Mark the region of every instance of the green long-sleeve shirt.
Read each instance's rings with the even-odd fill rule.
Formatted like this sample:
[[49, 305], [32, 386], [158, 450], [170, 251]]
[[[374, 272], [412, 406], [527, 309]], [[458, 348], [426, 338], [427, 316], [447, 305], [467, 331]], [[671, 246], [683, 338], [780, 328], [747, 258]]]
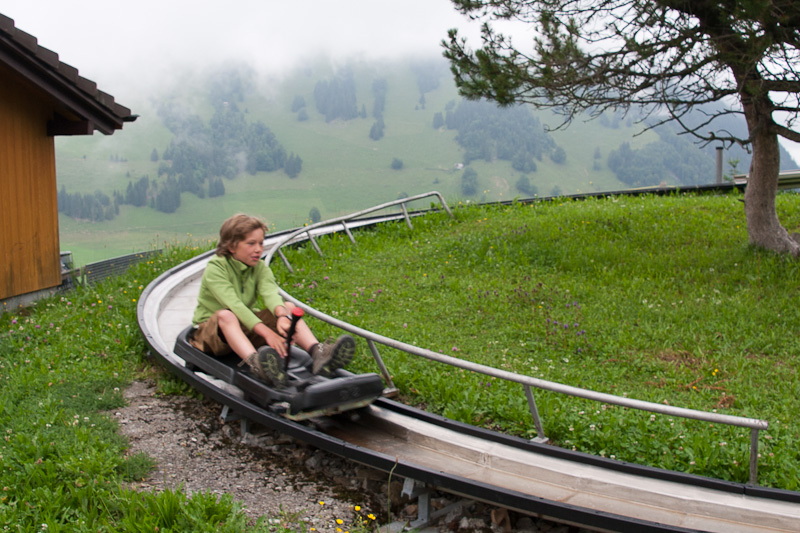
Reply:
[[278, 292], [278, 287], [271, 269], [261, 260], [255, 266], [250, 267], [232, 257], [214, 255], [209, 261], [204, 272], [198, 297], [198, 302], [192, 320], [195, 326], [209, 319], [214, 312], [223, 309], [230, 309], [246, 327], [252, 330], [260, 321], [254, 312], [259, 295], [265, 307], [271, 311], [284, 303]]

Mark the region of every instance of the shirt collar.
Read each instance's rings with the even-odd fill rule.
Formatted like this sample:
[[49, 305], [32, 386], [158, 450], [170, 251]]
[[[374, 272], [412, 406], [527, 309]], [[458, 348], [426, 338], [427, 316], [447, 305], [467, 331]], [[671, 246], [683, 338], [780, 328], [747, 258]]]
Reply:
[[231, 264], [239, 273], [247, 271], [250, 267], [242, 262], [236, 259], [232, 256], [228, 256], [227, 259], [230, 265]]

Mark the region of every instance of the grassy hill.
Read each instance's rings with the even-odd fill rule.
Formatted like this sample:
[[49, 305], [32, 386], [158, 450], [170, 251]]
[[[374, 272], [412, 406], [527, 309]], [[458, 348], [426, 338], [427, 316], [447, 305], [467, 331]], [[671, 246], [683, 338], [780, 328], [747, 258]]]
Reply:
[[[368, 117], [328, 122], [314, 109], [314, 84], [335, 75], [329, 64], [315, 65], [280, 78], [250, 72], [250, 89], [244, 101], [238, 103], [250, 122], [264, 121], [288, 152], [297, 154], [304, 160], [301, 174], [292, 180], [282, 171], [242, 175], [225, 182], [226, 194], [222, 197], [202, 200], [189, 193], [182, 194], [180, 208], [173, 214], [160, 213], [154, 209], [123, 206], [116, 220], [96, 223], [60, 216], [62, 250], [71, 250], [78, 265], [187, 239], [214, 239], [220, 222], [235, 211], [263, 215], [275, 229], [294, 227], [308, 221], [310, 208], [316, 207], [326, 219], [404, 196], [438, 189], [451, 203], [502, 200], [520, 196], [514, 185], [521, 175], [506, 161], [474, 161], [470, 164], [478, 173], [479, 194], [470, 198], [461, 197], [461, 171], [454, 169], [464, 156], [455, 139], [456, 131], [432, 128], [434, 114], [460, 99], [444, 64], [439, 73], [440, 87], [425, 94], [425, 108], [419, 105], [420, 94], [412, 62], [405, 61], [392, 64], [350, 63], [357, 87], [357, 106], [366, 108]], [[161, 122], [156, 106], [166, 101], [176, 102], [207, 120], [212, 113], [205, 88], [209, 80], [197, 73], [185, 73], [179, 86], [142, 95], [142, 102], [126, 102], [140, 118], [112, 136], [57, 138], [58, 184], [70, 193], [124, 192], [129, 182], [146, 175], [157, 180], [159, 162], [150, 161], [154, 148], [161, 155], [174, 135]], [[565, 194], [625, 188], [605, 166], [593, 171], [595, 150], [604, 156], [624, 142], [640, 147], [657, 137], [652, 132], [636, 137], [637, 126], [606, 127], [593, 120], [551, 134], [567, 154], [566, 164], [557, 165], [545, 157], [528, 177], [543, 197], [558, 189]], [[370, 138], [373, 80], [385, 77], [388, 88], [385, 112], [385, 136], [377, 142]], [[289, 107], [297, 94], [306, 98], [309, 120], [300, 122]], [[543, 125], [558, 125], [558, 118], [546, 113], [538, 113]], [[401, 171], [389, 168], [394, 157], [404, 162]]]
[[[359, 328], [452, 357], [563, 384], [660, 404], [767, 420], [770, 428], [759, 433], [758, 477], [761, 485], [797, 490], [800, 484], [799, 424], [795, 415], [800, 397], [797, 326], [800, 316], [795, 303], [800, 262], [748, 246], [740, 192], [728, 194], [651, 196], [466, 206], [454, 210], [454, 219], [441, 212], [415, 220], [413, 231], [400, 222], [357, 233], [355, 246], [342, 234], [318, 239], [322, 257], [309, 245], [285, 252], [295, 271], [290, 273], [279, 261], [272, 264], [279, 282], [292, 296]], [[551, 444], [630, 462], [740, 482], [749, 480], [749, 429], [657, 415], [537, 390], [536, 403]], [[383, 346], [379, 350], [403, 401], [457, 420], [530, 438], [538, 436], [521, 385], [454, 368]], [[777, 196], [777, 210], [790, 232], [800, 227], [799, 194]], [[361, 340], [359, 356], [352, 366], [355, 371], [373, 371], [375, 365]], [[336, 335], [332, 326], [321, 335]]]
[[[455, 209], [455, 220], [440, 212], [416, 220], [412, 230], [400, 222], [358, 232], [355, 246], [343, 234], [319, 239], [325, 259], [306, 246], [286, 250], [295, 273], [275, 262], [277, 279], [295, 296], [350, 323], [417, 346], [529, 376], [658, 403], [767, 420], [770, 428], [759, 433], [758, 483], [761, 487], [800, 490], [800, 420], [800, 382], [797, 378], [800, 312], [797, 302], [800, 262], [748, 247], [740, 194], [682, 195], [483, 206]], [[198, 253], [189, 246], [177, 246], [120, 276], [49, 298], [19, 312], [0, 313], [0, 422], [4, 431], [0, 485], [0, 526], [28, 531], [115, 531], [148, 530], [243, 531], [246, 518], [230, 497], [200, 490], [189, 499], [183, 491], [135, 491], [129, 483], [148, 476], [154, 461], [143, 453], [132, 454], [108, 412], [124, 404], [123, 389], [144, 369], [149, 376], [145, 342], [136, 325], [137, 303], [149, 281]], [[536, 390], [536, 402], [551, 443], [612, 459], [744, 483], [748, 480], [749, 430], [640, 412]], [[476, 374], [467, 374], [381, 346], [380, 351], [405, 401], [461, 421], [527, 437], [536, 435], [522, 388]], [[778, 212], [790, 232], [800, 229], [799, 195], [782, 193], [777, 199]], [[352, 370], [375, 370], [368, 348], [361, 339]], [[313, 328], [320, 337], [338, 334], [332, 326], [314, 320]], [[265, 516], [252, 531], [284, 531]], [[186, 390], [173, 380], [161, 380], [161, 392]]]

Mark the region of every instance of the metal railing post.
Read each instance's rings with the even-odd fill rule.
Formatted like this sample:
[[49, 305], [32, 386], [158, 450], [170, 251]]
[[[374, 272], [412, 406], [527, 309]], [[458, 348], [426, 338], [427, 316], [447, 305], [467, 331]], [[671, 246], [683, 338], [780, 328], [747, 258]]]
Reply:
[[538, 435], [533, 439], [534, 442], [545, 443], [549, 440], [546, 436], [543, 427], [533, 393], [530, 385], [525, 384], [524, 388], [531, 414], [534, 420], [534, 425]]
[[351, 242], [351, 243], [355, 244], [355, 239], [348, 226], [347, 226], [345, 221], [342, 221], [342, 225], [345, 231]]
[[290, 273], [294, 272], [292, 267], [288, 260], [284, 254], [281, 249], [278, 249], [277, 253], [282, 260], [286, 268], [288, 269]]
[[387, 384], [387, 386], [392, 392], [396, 392], [397, 390], [389, 373], [375, 344], [371, 339], [367, 339], [367, 342], [370, 349], [382, 375]]
[[439, 199], [441, 205], [452, 219], [453, 215], [449, 207], [445, 201], [443, 196], [439, 193], [437, 192], [432, 193], [435, 194]]
[[308, 237], [313, 246], [316, 251], [320, 256], [320, 257], [324, 257], [324, 255], [321, 250], [313, 236], [310, 232], [307, 232]]
[[413, 229], [413, 226], [410, 220], [407, 209], [405, 203], [402, 203], [401, 206], [404, 217], [409, 228], [409, 229]]
[[754, 485], [758, 484], [757, 478], [758, 460], [758, 446], [759, 428], [751, 428], [750, 462], [749, 475], [749, 484]]

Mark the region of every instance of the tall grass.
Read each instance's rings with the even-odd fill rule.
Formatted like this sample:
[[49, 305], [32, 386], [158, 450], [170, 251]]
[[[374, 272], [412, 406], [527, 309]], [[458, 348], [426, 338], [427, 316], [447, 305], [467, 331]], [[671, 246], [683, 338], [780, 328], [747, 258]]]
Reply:
[[[738, 193], [718, 196], [624, 197], [576, 202], [560, 201], [457, 209], [456, 221], [443, 214], [414, 220], [414, 231], [399, 223], [359, 234], [356, 246], [340, 235], [321, 241], [324, 258], [303, 247], [288, 257], [297, 270], [292, 275], [276, 264], [275, 269], [288, 292], [351, 323], [411, 344], [529, 376], [648, 401], [769, 420], [771, 428], [760, 435], [759, 482], [769, 486], [797, 490], [800, 473], [797, 370], [800, 354], [798, 294], [800, 266], [796, 260], [748, 248], [743, 208]], [[749, 430], [640, 413], [541, 391], [536, 396], [547, 436], [557, 445], [622, 460], [742, 482], [748, 479]], [[457, 370], [386, 349], [384, 357], [405, 400], [462, 421], [529, 437], [536, 436], [522, 387]], [[797, 195], [780, 195], [777, 201], [781, 219], [792, 230], [800, 226]], [[357, 364], [362, 369], [373, 369], [366, 354]]]

